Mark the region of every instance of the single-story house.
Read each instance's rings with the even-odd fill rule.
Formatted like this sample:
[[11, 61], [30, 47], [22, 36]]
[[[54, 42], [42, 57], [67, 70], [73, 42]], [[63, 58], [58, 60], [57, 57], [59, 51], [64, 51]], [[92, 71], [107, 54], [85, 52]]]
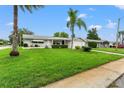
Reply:
[[[23, 35], [22, 41], [23, 39], [23, 44], [27, 44], [29, 48], [30, 47], [35, 47], [36, 45], [40, 47], [45, 48], [46, 46], [50, 48], [52, 48], [52, 45], [68, 45], [68, 48], [71, 48], [71, 38], [67, 38], [57, 37], [44, 36], [30, 35]], [[74, 49], [76, 45], [77, 46], [81, 46], [80, 47], [84, 46], [88, 46], [88, 42], [96, 42], [97, 43], [97, 47], [103, 47], [103, 44], [104, 40], [94, 40], [86, 39], [78, 38], [74, 38], [73, 47]]]

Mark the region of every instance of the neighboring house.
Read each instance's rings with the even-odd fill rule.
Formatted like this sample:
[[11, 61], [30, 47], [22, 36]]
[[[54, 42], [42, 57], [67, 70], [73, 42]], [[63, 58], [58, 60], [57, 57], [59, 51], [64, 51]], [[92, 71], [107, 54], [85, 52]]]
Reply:
[[[33, 47], [38, 46], [44, 48], [47, 46], [47, 47], [52, 48], [52, 45], [68, 45], [68, 48], [71, 48], [71, 38], [67, 38], [57, 37], [44, 36], [30, 35], [23, 35], [23, 44], [27, 44], [29, 48], [30, 47]], [[80, 47], [84, 46], [88, 46], [88, 42], [96, 42], [97, 43], [97, 47], [104, 47], [103, 42], [105, 41], [101, 40], [94, 40], [86, 39], [78, 38], [74, 38], [73, 47], [74, 49], [76, 45], [77, 46], [81, 46]]]

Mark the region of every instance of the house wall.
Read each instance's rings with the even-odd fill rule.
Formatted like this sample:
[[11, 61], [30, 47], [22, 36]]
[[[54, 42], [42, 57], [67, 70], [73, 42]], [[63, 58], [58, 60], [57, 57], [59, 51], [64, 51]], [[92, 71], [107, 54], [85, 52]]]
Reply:
[[[85, 42], [83, 41], [78, 40], [74, 40], [73, 45], [73, 49], [75, 49], [75, 46], [81, 46], [79, 47], [85, 46]], [[71, 48], [71, 42], [68, 43], [68, 48]]]
[[25, 44], [29, 44], [27, 45], [30, 46], [32, 45], [32, 40], [23, 40], [24, 45]]
[[[30, 47], [32, 46], [33, 48], [36, 44], [37, 45], [41, 47], [45, 48], [46, 44], [49, 48], [52, 48], [53, 42], [52, 40], [44, 40], [43, 39], [44, 43], [32, 43], [32, 40], [23, 40], [24, 45], [25, 43], [28, 44], [29, 48]], [[74, 40], [73, 45], [73, 49], [75, 49], [75, 46], [81, 46], [79, 47], [85, 46], [86, 43], [84, 41], [80, 40]], [[71, 48], [71, 41], [65, 41], [65, 44], [68, 44], [68, 48]]]
[[24, 45], [25, 43], [28, 44], [29, 48], [30, 47], [32, 46], [33, 48], [36, 44], [37, 45], [41, 47], [45, 48], [46, 44], [49, 48], [51, 48], [52, 42], [52, 40], [43, 40], [44, 43], [32, 43], [32, 40], [23, 40]]

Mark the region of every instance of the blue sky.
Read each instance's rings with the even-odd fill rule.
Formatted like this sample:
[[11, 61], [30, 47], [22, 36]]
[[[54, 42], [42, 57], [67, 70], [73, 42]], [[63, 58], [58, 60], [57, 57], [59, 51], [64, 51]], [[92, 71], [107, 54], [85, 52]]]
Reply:
[[[117, 28], [117, 19], [120, 17], [124, 16], [124, 6], [102, 6], [88, 5], [90, 6], [84, 5], [81, 6], [77, 5], [74, 6], [70, 5], [66, 6], [62, 5], [57, 5], [59, 6], [46, 6], [43, 8], [35, 11], [31, 14], [28, 12], [21, 12], [23, 11], [19, 10], [19, 28], [25, 27], [26, 28], [32, 31], [37, 35], [50, 36], [52, 36], [54, 32], [63, 31], [68, 32], [66, 33], [71, 34], [69, 30], [66, 28], [66, 24], [68, 17], [67, 12], [69, 9], [70, 8], [78, 10], [78, 17], [82, 18], [86, 23], [88, 28], [89, 29], [93, 27], [97, 27], [99, 36], [101, 37], [101, 39], [113, 41], [115, 40]], [[9, 35], [13, 28], [12, 26], [13, 24], [13, 7], [11, 6], [0, 6], [0, 38], [7, 39], [8, 39], [8, 35]], [[76, 26], [75, 31], [76, 37], [79, 37], [86, 38], [87, 34], [87, 32], [83, 30], [85, 29], [79, 30]], [[124, 17], [121, 21], [120, 29], [124, 29]]]

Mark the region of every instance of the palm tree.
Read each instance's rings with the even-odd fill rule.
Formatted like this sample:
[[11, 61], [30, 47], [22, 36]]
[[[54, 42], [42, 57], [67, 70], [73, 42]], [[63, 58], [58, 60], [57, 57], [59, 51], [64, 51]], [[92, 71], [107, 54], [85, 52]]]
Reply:
[[74, 10], [70, 8], [69, 12], [68, 10], [68, 14], [69, 20], [67, 22], [67, 28], [69, 28], [72, 34], [71, 37], [72, 37], [71, 48], [72, 50], [73, 46], [73, 39], [75, 36], [74, 32], [75, 28], [76, 25], [80, 30], [82, 27], [86, 30], [87, 30], [86, 24], [85, 23], [82, 19], [77, 17], [77, 15], [78, 11], [76, 10]]
[[14, 21], [13, 19], [14, 23], [13, 28], [14, 29], [13, 34], [13, 38], [12, 51], [10, 52], [10, 56], [18, 56], [19, 55], [18, 48], [18, 8], [20, 7], [23, 11], [28, 10], [31, 14], [33, 9], [37, 9], [44, 6], [39, 5], [19, 5], [21, 6], [14, 5], [13, 7], [14, 15], [13, 13], [14, 17]]

